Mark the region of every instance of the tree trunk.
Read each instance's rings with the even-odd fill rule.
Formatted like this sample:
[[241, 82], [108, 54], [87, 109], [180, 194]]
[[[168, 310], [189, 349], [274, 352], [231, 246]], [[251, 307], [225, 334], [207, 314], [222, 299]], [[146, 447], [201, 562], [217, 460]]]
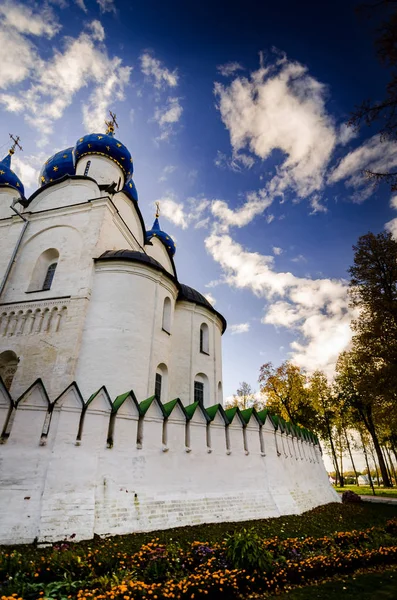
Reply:
[[369, 447], [372, 459], [374, 463], [374, 468], [376, 476], [377, 484], [378, 487], [380, 487], [380, 483], [379, 474], [376, 462], [374, 453], [372, 448], [370, 444]]
[[333, 459], [335, 469], [335, 473], [336, 485], [339, 479], [339, 484], [341, 483], [341, 479], [338, 464], [337, 457], [332, 437], [331, 427], [330, 426], [329, 421], [327, 417], [325, 417], [327, 428]]
[[380, 448], [382, 449], [382, 454], [383, 455], [386, 467], [388, 474], [389, 480], [392, 487], [392, 476], [389, 463], [388, 462], [386, 453], [385, 448], [385, 446], [384, 446]]
[[392, 459], [389, 449], [386, 445], [385, 447], [386, 453], [388, 457], [389, 461], [389, 462], [394, 479], [395, 485], [397, 485], [397, 478], [395, 468]]
[[[343, 466], [343, 453], [342, 444], [340, 444], [340, 469], [341, 485], [340, 485], [343, 489], [344, 485], [344, 481]], [[339, 438], [340, 440], [340, 435]]]
[[360, 435], [363, 448], [365, 458], [366, 466], [367, 464], [368, 475], [372, 491], [372, 492], [374, 496], [376, 495], [373, 483], [369, 466], [367, 453], [363, 438], [361, 434], [360, 432]]
[[373, 422], [372, 415], [368, 413], [364, 415], [364, 422], [371, 436], [373, 442], [379, 465], [383, 481], [383, 487], [391, 487], [384, 459], [382, 453], [378, 437], [376, 431], [375, 426]]
[[358, 477], [357, 470], [356, 472], [355, 464], [353, 460], [351, 449], [346, 429], [344, 429], [344, 432], [348, 450], [352, 465], [356, 480], [356, 485], [359, 486]]

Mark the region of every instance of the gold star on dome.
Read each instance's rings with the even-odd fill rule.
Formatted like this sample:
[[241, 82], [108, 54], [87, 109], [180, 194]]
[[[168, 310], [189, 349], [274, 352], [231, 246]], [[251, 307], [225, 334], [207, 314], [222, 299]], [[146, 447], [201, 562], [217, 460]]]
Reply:
[[81, 139], [78, 141], [83, 142], [83, 138], [79, 138]]
[[132, 183], [129, 183], [129, 187], [132, 188]]
[[50, 182], [53, 182], [53, 179], [51, 177]]
[[41, 180], [44, 184], [45, 182], [45, 177], [43, 176], [41, 176]]
[[79, 154], [79, 152], [77, 151], [75, 151], [75, 156], [78, 156]]
[[88, 148], [91, 148], [91, 144], [88, 144]]
[[17, 187], [20, 187], [20, 185], [18, 181], [16, 184]]
[[122, 147], [122, 144], [118, 143], [117, 142], [117, 146], [118, 148]]
[[58, 171], [59, 167], [58, 166], [54, 166], [53, 169], [53, 171], [56, 171], [54, 172]]
[[122, 160], [125, 160], [125, 157], [121, 157]]
[[0, 175], [4, 175], [5, 173], [5, 171], [1, 170], [0, 171]]
[[106, 146], [107, 151], [110, 151], [110, 146]]
[[130, 159], [131, 164], [133, 161], [132, 156]]
[[99, 135], [97, 136], [99, 140], [100, 140], [104, 137]]
[[9, 185], [9, 182], [5, 182], [5, 185]]
[[65, 154], [63, 156], [64, 159], [68, 158], [68, 156], [69, 155]]

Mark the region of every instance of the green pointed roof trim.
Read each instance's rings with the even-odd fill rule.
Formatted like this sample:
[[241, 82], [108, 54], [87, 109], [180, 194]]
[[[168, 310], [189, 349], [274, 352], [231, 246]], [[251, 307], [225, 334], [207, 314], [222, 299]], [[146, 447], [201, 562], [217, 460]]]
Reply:
[[156, 400], [158, 403], [163, 414], [164, 415], [163, 405], [158, 401], [155, 395], [154, 395], [142, 401], [139, 405], [139, 409], [142, 416], [144, 416], [150, 407], [152, 403]]
[[113, 403], [112, 411], [112, 415], [113, 414], [117, 413], [120, 408], [128, 397], [130, 395], [137, 409], [139, 414], [141, 414], [140, 408], [133, 390], [131, 390], [127, 392], [116, 397], [116, 398]]
[[225, 424], [229, 424], [229, 421], [223, 408], [221, 404], [216, 404], [210, 407], [206, 408], [205, 409], [210, 421], [213, 421], [217, 413], [220, 412], [225, 422]]
[[130, 394], [130, 392], [127, 392], [118, 396], [117, 396], [113, 403], [112, 412], [112, 413], [116, 413], [122, 405], [126, 399]]
[[99, 393], [103, 390], [108, 400], [110, 408], [111, 407], [113, 406], [106, 388], [106, 386], [103, 386], [100, 388], [90, 396], [85, 404], [84, 409], [86, 409], [92, 402]]
[[[201, 404], [197, 401], [193, 403], [183, 407], [186, 414], [187, 419], [190, 420], [192, 419], [197, 409], [200, 405]], [[201, 407], [201, 411], [206, 421], [207, 422], [211, 421], [210, 420], [206, 410]]]
[[248, 424], [253, 414], [254, 408], [252, 407], [253, 408], [249, 408], [241, 410], [240, 411], [240, 415], [246, 424]]
[[163, 410], [166, 416], [168, 418], [174, 409], [178, 401], [178, 399], [175, 399], [163, 404]]
[[232, 422], [238, 411], [238, 407], [233, 407], [226, 410], [225, 409], [225, 413], [228, 419], [229, 423], [233, 423]]
[[199, 402], [197, 401], [189, 405], [185, 406], [185, 411], [187, 416], [190, 421], [194, 415], [196, 410], [199, 405]]
[[[259, 419], [263, 426], [265, 423], [268, 416], [270, 419], [270, 414], [267, 408], [257, 412], [257, 415]], [[273, 425], [273, 422], [272, 423]]]

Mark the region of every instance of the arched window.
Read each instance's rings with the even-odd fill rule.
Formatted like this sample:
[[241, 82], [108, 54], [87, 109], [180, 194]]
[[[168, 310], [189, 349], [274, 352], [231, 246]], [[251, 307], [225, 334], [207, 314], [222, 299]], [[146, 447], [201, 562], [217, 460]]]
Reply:
[[194, 396], [193, 401], [198, 402], [202, 406], [208, 406], [209, 402], [209, 381], [207, 376], [202, 373], [198, 373], [194, 380]]
[[164, 363], [160, 363], [157, 368], [155, 375], [155, 389], [154, 393], [157, 399], [162, 401], [163, 403], [167, 401], [168, 397], [168, 371], [167, 367]]
[[50, 289], [55, 274], [56, 266], [57, 268], [57, 263], [53, 263], [48, 267], [47, 271], [43, 284], [42, 290], [44, 291]]
[[7, 389], [9, 390], [16, 372], [19, 360], [16, 354], [12, 351], [5, 351], [0, 354], [0, 375]]
[[38, 258], [35, 265], [29, 287], [27, 292], [44, 291], [49, 290], [51, 287], [59, 259], [59, 254], [58, 250], [54, 248], [51, 248], [44, 251]]
[[170, 333], [171, 329], [171, 300], [168, 296], [164, 300], [163, 309], [162, 328], [165, 332]]
[[203, 323], [200, 328], [200, 352], [205, 354], [209, 354], [209, 329], [207, 324]]

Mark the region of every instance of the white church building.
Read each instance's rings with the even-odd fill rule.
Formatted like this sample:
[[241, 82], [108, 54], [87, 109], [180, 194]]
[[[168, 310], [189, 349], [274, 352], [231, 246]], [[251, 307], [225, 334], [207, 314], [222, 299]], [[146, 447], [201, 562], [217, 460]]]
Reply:
[[108, 121], [106, 133], [89, 134], [78, 139], [74, 146], [56, 153], [43, 164], [38, 189], [26, 199], [22, 182], [10, 168], [18, 137], [0, 167], [0, 543], [50, 542], [64, 538], [88, 539], [93, 536], [156, 529], [203, 522], [244, 520], [300, 512], [338, 498], [330, 487], [316, 436], [266, 413], [222, 409], [222, 338], [227, 322], [199, 292], [179, 281], [174, 261], [176, 248], [173, 239], [160, 228], [158, 213], [152, 227], [147, 231], [139, 208], [130, 151], [114, 137], [114, 121]]

